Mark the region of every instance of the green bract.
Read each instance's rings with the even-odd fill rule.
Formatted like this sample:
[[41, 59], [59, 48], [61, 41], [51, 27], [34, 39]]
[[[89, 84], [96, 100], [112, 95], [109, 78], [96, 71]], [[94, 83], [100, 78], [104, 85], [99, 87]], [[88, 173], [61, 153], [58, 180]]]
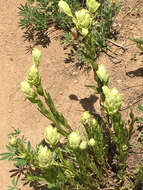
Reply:
[[90, 118], [90, 114], [89, 111], [84, 112], [81, 116], [81, 120], [83, 124], [87, 124]]
[[32, 52], [33, 60], [33, 62], [38, 68], [40, 61], [42, 55], [40, 50], [36, 48], [34, 48]]
[[38, 69], [35, 64], [33, 65], [32, 66], [27, 73], [26, 78], [25, 80], [31, 85], [38, 86], [40, 84], [41, 80], [41, 79]]
[[38, 162], [40, 167], [45, 168], [53, 164], [53, 156], [51, 151], [45, 146], [44, 147], [41, 145], [40, 145], [38, 153], [38, 154], [37, 158], [38, 156]]
[[44, 135], [45, 137], [45, 141], [51, 145], [56, 145], [58, 142], [60, 134], [57, 132], [57, 128], [55, 128], [51, 125], [50, 125], [46, 127], [45, 131], [45, 135]]
[[87, 141], [84, 140], [84, 142], [83, 140], [80, 144], [80, 148], [81, 150], [85, 150], [87, 147]]
[[60, 11], [65, 13], [66, 14], [71, 17], [73, 16], [71, 10], [69, 6], [65, 1], [61, 0], [60, 0], [58, 4]]
[[98, 125], [98, 121], [96, 119], [92, 119], [91, 121], [91, 125], [95, 127], [99, 126]]
[[23, 81], [21, 84], [21, 90], [26, 94], [28, 98], [35, 99], [37, 97], [37, 93], [34, 91], [32, 87], [27, 81]]
[[120, 108], [122, 103], [120, 94], [119, 93], [116, 88], [111, 89], [111, 90], [106, 86], [102, 87], [102, 88], [105, 95], [105, 100], [104, 105], [105, 109], [109, 115], [112, 115], [119, 111]]
[[72, 132], [68, 137], [70, 147], [74, 149], [78, 148], [80, 144], [81, 140], [81, 136], [79, 135], [79, 131], [75, 131], [77, 132]]
[[94, 138], [91, 138], [88, 142], [89, 147], [90, 146], [94, 146], [95, 145], [95, 141]]
[[81, 9], [81, 10], [75, 12], [75, 14], [76, 18], [73, 18], [73, 21], [81, 34], [83, 35], [87, 35], [88, 33], [88, 29], [90, 26], [92, 22], [92, 17], [90, 15], [89, 11], [85, 9]]
[[102, 65], [99, 65], [97, 72], [96, 72], [101, 81], [106, 82], [104, 83], [108, 82], [109, 78], [109, 75], [106, 70], [104, 66], [104, 64], [100, 64]]
[[100, 4], [101, 3], [99, 3], [95, 0], [87, 0], [86, 3], [86, 5], [90, 12], [92, 13], [97, 12], [95, 11], [99, 8]]

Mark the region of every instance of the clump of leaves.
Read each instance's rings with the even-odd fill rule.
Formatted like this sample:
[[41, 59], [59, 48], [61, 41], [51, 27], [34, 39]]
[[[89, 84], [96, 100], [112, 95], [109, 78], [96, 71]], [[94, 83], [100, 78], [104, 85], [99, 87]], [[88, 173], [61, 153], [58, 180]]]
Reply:
[[[27, 0], [27, 1], [24, 6], [22, 4], [19, 6], [20, 26], [23, 29], [30, 29], [38, 31], [44, 31], [46, 30], [53, 24], [60, 29], [64, 29], [65, 30], [69, 29], [73, 26], [73, 22], [72, 24], [71, 19], [59, 12], [58, 4], [59, 0]], [[67, 3], [69, 3], [73, 11], [78, 8], [81, 4], [82, 3], [78, 0], [69, 1], [71, 0], [67, 0]]]

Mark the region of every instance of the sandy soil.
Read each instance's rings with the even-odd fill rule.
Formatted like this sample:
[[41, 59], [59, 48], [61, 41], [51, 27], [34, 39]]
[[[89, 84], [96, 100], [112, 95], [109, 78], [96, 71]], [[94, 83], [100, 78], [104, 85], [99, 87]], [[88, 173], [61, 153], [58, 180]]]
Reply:
[[[5, 146], [8, 142], [7, 134], [11, 131], [11, 127], [20, 128], [23, 134], [35, 144], [39, 143], [42, 138], [43, 132], [43, 127], [49, 123], [37, 110], [36, 106], [27, 101], [20, 89], [20, 84], [23, 80], [26, 72], [32, 62], [31, 54], [26, 52], [26, 47], [30, 45], [28, 42], [24, 42], [23, 33], [18, 26], [19, 19], [17, 15], [17, 7], [25, 1], [21, 0], [17, 0], [13, 1], [9, 0], [0, 0], [0, 52], [1, 60], [0, 69], [1, 73], [0, 78], [0, 113], [1, 127], [0, 152], [5, 152], [6, 150]], [[110, 87], [117, 87], [123, 98], [123, 103], [122, 112], [124, 117], [127, 118], [129, 111], [129, 107], [133, 105], [136, 114], [139, 114], [137, 107], [138, 103], [143, 104], [142, 96], [143, 94], [143, 68], [142, 64], [143, 56], [138, 48], [128, 39], [134, 37], [143, 38], [143, 0], [127, 0], [122, 2], [123, 6], [114, 27], [118, 29], [119, 33], [117, 39], [117, 43], [127, 45], [128, 50], [124, 52], [118, 47], [113, 47], [114, 53], [111, 54], [116, 58], [112, 58], [102, 53], [98, 61], [100, 63], [104, 63], [111, 77]], [[98, 111], [98, 100], [93, 91], [87, 88], [86, 86], [94, 83], [92, 71], [88, 73], [86, 73], [80, 70], [76, 70], [73, 63], [66, 64], [65, 61], [70, 51], [69, 49], [64, 50], [59, 40], [54, 38], [60, 33], [56, 32], [51, 35], [51, 44], [46, 48], [38, 47], [41, 49], [43, 56], [41, 62], [40, 69], [45, 87], [51, 94], [58, 110], [62, 112], [74, 128], [80, 127], [80, 116], [83, 111], [88, 110], [93, 113]], [[6, 190], [11, 183], [9, 170], [12, 170], [12, 165], [6, 161], [0, 161], [0, 190]], [[134, 8], [141, 8], [140, 15], [138, 15], [136, 11], [132, 10]], [[31, 189], [28, 187], [23, 187], [20, 189], [25, 190]], [[134, 54], [136, 54], [136, 59], [133, 59]]]

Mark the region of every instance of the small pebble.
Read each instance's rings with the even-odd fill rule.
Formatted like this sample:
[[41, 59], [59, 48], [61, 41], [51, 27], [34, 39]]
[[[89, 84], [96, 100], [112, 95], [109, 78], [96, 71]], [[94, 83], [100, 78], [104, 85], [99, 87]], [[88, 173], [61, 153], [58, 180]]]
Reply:
[[58, 93], [61, 95], [63, 95], [63, 92], [61, 91]]

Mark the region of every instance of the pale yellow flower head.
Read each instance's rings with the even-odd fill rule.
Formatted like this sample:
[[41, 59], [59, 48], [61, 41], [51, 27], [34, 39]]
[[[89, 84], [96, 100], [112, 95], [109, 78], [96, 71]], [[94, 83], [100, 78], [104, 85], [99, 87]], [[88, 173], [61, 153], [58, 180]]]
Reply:
[[99, 8], [100, 4], [101, 3], [99, 3], [95, 0], [86, 0], [86, 5], [90, 12], [92, 13], [97, 12], [95, 11]]
[[27, 81], [23, 81], [21, 84], [21, 90], [25, 93], [28, 98], [35, 99], [37, 97], [37, 93], [34, 91], [32, 87]]
[[82, 139], [81, 138], [80, 134], [79, 136], [79, 131], [75, 131], [77, 132], [72, 132], [68, 137], [70, 147], [74, 149], [78, 148]]
[[94, 146], [95, 145], [95, 141], [94, 138], [91, 138], [88, 142], [89, 147], [90, 146]]
[[88, 10], [84, 9], [82, 9], [80, 10], [75, 12], [75, 16], [77, 17], [73, 18], [73, 21], [81, 34], [83, 35], [87, 35], [88, 33], [88, 29], [92, 23], [92, 18]]
[[58, 4], [60, 11], [65, 13], [66, 14], [71, 17], [73, 16], [71, 10], [69, 6], [65, 1], [61, 0], [60, 0]]
[[17, 140], [15, 136], [11, 136], [10, 139], [9, 144], [13, 146], [15, 146], [17, 144]]
[[88, 141], [84, 140], [80, 143], [80, 146], [79, 146], [81, 150], [85, 150], [87, 147], [87, 142]]
[[98, 66], [98, 68], [97, 72], [96, 72], [98, 77], [99, 77], [101, 81], [106, 82], [104, 83], [108, 82], [109, 78], [109, 75], [106, 70], [104, 64], [102, 64]]
[[109, 115], [113, 115], [118, 112], [120, 108], [122, 103], [120, 94], [119, 93], [116, 88], [110, 89], [106, 86], [105, 86], [103, 87], [102, 88], [105, 96], [104, 107], [105, 109]]
[[37, 158], [38, 158], [39, 166], [43, 168], [45, 168], [53, 164], [53, 160], [54, 162], [52, 152], [45, 146], [40, 145]]
[[38, 67], [40, 63], [40, 60], [42, 56], [41, 52], [38, 48], [34, 48], [32, 52], [33, 59], [33, 63]]
[[90, 114], [89, 111], [84, 112], [81, 116], [81, 120], [83, 124], [87, 124], [90, 118]]
[[45, 139], [45, 140], [48, 144], [52, 145], [56, 145], [58, 143], [60, 135], [57, 131], [58, 130], [51, 125], [48, 125], [45, 129], [45, 135], [44, 133]]
[[38, 70], [38, 69], [35, 64], [33, 65], [32, 66], [27, 73], [26, 78], [25, 80], [31, 85], [38, 86], [40, 84], [41, 80], [40, 74]]

